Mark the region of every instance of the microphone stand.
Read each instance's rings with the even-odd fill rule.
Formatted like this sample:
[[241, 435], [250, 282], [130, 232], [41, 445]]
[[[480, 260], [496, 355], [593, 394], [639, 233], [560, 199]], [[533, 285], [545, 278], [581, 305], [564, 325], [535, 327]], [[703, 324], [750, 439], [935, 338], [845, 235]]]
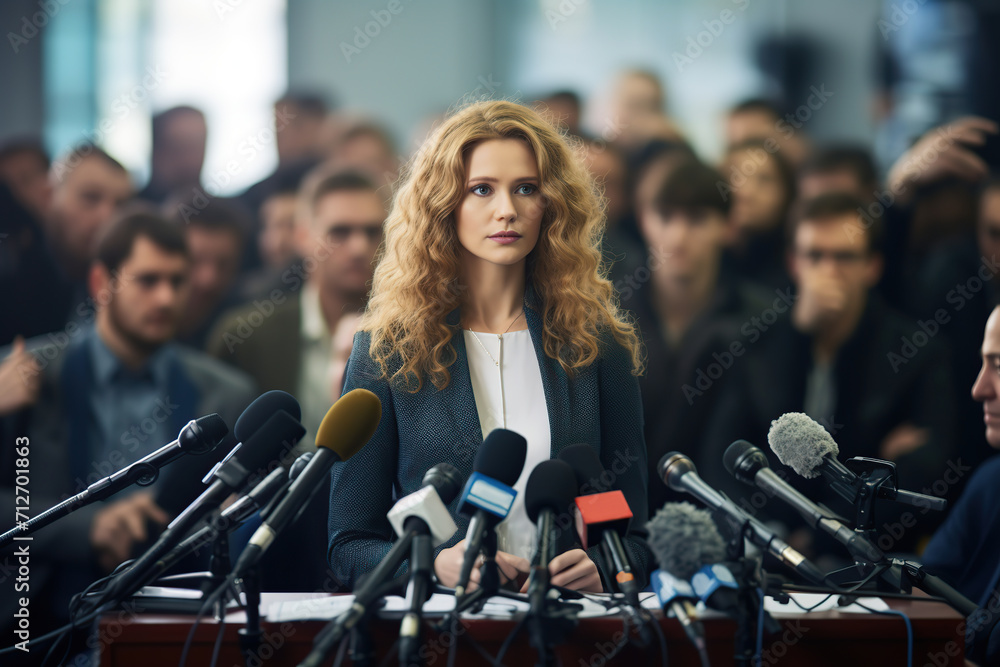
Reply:
[[410, 601], [410, 608], [402, 619], [399, 636], [399, 659], [401, 667], [415, 667], [421, 665], [423, 661], [420, 656], [422, 607], [429, 598], [433, 590], [433, 545], [429, 526], [417, 516], [406, 521], [416, 529], [411, 546], [410, 581], [407, 593]]
[[259, 568], [255, 566], [250, 568], [242, 578], [242, 586], [246, 599], [246, 623], [238, 632], [241, 652], [244, 656], [246, 666], [249, 667], [260, 662], [258, 654], [260, 646], [260, 638], [262, 634], [260, 620], [261, 585]]
[[[920, 563], [883, 556], [879, 561], [874, 561], [854, 553], [855, 565], [829, 573], [827, 580], [843, 588], [863, 583], [859, 590], [910, 594], [914, 586], [929, 594], [944, 598], [955, 609], [967, 617], [977, 610], [978, 606], [938, 577], [925, 571]], [[877, 543], [877, 532], [875, 524], [876, 508], [888, 500], [938, 510], [946, 508], [946, 501], [936, 497], [897, 490], [896, 472], [893, 464], [875, 459], [856, 457], [845, 462], [857, 475], [856, 489], [841, 489], [835, 484], [834, 489], [846, 499], [853, 495], [856, 499], [855, 531], [866, 536], [870, 542]]]
[[[498, 550], [497, 536], [495, 531], [489, 530], [485, 535], [482, 543], [483, 563], [480, 568], [481, 575], [479, 587], [471, 593], [464, 595], [456, 601], [456, 607], [452, 613], [457, 617], [461, 613], [470, 610], [474, 613], [480, 613], [490, 597], [505, 597], [511, 599], [523, 600], [520, 594], [501, 588], [499, 572], [499, 568], [496, 562], [496, 554]], [[447, 617], [434, 628], [440, 632], [447, 630], [446, 624]]]
[[350, 630], [349, 649], [350, 663], [356, 667], [370, 667], [374, 662], [376, 656], [374, 644], [370, 629], [367, 624], [359, 623]]
[[[745, 550], [745, 537], [752, 529], [749, 522], [745, 522], [740, 526], [736, 526], [727, 548], [727, 562], [737, 583], [737, 605], [736, 610], [737, 630], [734, 640], [734, 656], [735, 664], [744, 667], [751, 667], [756, 649], [757, 621], [762, 600], [758, 589], [763, 589], [765, 584], [761, 569], [761, 560], [747, 556]], [[764, 612], [764, 629], [769, 636], [780, 629], [769, 613]], [[727, 525], [734, 526], [731, 521]]]

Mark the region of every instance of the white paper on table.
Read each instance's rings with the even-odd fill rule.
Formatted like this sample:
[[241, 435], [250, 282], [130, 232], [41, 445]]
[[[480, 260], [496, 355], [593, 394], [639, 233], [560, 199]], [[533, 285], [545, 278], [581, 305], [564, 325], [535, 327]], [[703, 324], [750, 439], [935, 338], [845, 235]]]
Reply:
[[[331, 620], [351, 608], [355, 598], [352, 594], [302, 600], [282, 601], [271, 604], [266, 612], [267, 619], [273, 623], [309, 620]], [[502, 597], [494, 597], [486, 602], [480, 614], [463, 614], [463, 617], [476, 618], [508, 618], [519, 612], [525, 612], [530, 608], [526, 600], [510, 599]], [[428, 617], [440, 617], [452, 611], [455, 605], [454, 595], [435, 593], [423, 606], [424, 615]], [[387, 596], [378, 610], [378, 615], [391, 618], [402, 616], [409, 608], [409, 603], [405, 598], [398, 596]]]
[[[807, 593], [789, 593], [790, 597], [794, 598], [802, 607], [811, 608], [818, 605], [813, 611], [817, 612], [834, 610], [843, 612], [868, 614], [873, 612], [868, 610], [885, 611], [890, 610], [887, 604], [883, 599], [876, 597], [860, 597], [856, 600], [870, 609], [865, 609], [857, 604], [852, 604], [845, 606], [838, 606], [839, 595], [834, 595]], [[782, 604], [772, 597], [765, 597], [764, 607], [767, 612], [771, 613], [794, 614], [803, 614], [808, 613], [793, 602]]]

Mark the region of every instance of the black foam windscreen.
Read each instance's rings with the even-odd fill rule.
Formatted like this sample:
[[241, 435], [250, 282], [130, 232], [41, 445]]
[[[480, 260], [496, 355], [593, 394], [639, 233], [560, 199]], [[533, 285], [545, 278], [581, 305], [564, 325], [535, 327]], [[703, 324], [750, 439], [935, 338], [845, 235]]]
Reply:
[[449, 463], [439, 463], [428, 470], [422, 480], [422, 486], [433, 485], [444, 505], [450, 504], [459, 494], [464, 484], [459, 471]]
[[246, 469], [252, 472], [267, 471], [304, 436], [305, 430], [297, 418], [284, 410], [280, 409], [274, 413], [256, 430], [250, 433], [233, 455]]
[[523, 469], [527, 451], [527, 440], [519, 434], [506, 429], [496, 429], [490, 432], [477, 452], [473, 464], [473, 470], [512, 487], [517, 481]]
[[558, 459], [567, 463], [574, 472], [577, 482], [578, 495], [586, 495], [611, 490], [602, 488], [601, 479], [605, 473], [605, 469], [599, 458], [597, 451], [590, 445], [582, 443], [567, 446], [559, 452]]
[[660, 569], [664, 570], [681, 579], [688, 580], [704, 565], [725, 561], [726, 545], [710, 512], [686, 502], [672, 502], [664, 505], [647, 524], [648, 534], [647, 543]]
[[[202, 454], [213, 450], [228, 435], [229, 430], [224, 421], [216, 412], [196, 419], [190, 433], [191, 437], [186, 439], [183, 431], [179, 438], [182, 450], [188, 454]], [[188, 426], [183, 430], [187, 431]]]
[[739, 440], [732, 443], [726, 450], [723, 457], [724, 468], [731, 474], [735, 474], [736, 466], [740, 458], [755, 448], [752, 444], [745, 440]]
[[272, 390], [262, 394], [249, 405], [238, 418], [233, 430], [237, 441], [242, 442], [250, 437], [263, 426], [265, 422], [280, 410], [283, 410], [297, 421], [301, 420], [301, 410], [299, 404], [295, 398], [286, 392], [278, 390]]
[[575, 473], [566, 462], [556, 459], [541, 461], [532, 471], [528, 479], [525, 491], [525, 508], [528, 516], [532, 522], [537, 522], [539, 514], [543, 509], [549, 509], [557, 513], [566, 512], [576, 496], [578, 487]]

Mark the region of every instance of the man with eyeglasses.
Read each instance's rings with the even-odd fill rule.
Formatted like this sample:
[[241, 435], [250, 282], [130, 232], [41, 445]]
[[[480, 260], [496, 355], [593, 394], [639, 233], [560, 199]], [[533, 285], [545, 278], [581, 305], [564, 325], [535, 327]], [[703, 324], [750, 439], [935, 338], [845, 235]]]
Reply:
[[[16, 344], [0, 355], [0, 504], [15, 508], [15, 445], [27, 442], [30, 455], [20, 459], [30, 470], [30, 517], [172, 441], [190, 419], [217, 412], [230, 428], [256, 394], [250, 378], [206, 355], [173, 342], [189, 291], [190, 258], [181, 227], [153, 214], [134, 211], [112, 222], [100, 239], [87, 281], [91, 298], [79, 310], [81, 319], [56, 332]], [[32, 628], [39, 636], [43, 627], [66, 621], [70, 596], [140, 551], [140, 546], [202, 491], [201, 475], [230, 448], [223, 443], [212, 456], [184, 457], [164, 469], [158, 482], [149, 488], [125, 490], [105, 502], [84, 507], [33, 535], [30, 590]], [[11, 595], [0, 599], [13, 604]]]
[[[339, 397], [358, 319], [365, 306], [386, 216], [386, 203], [372, 180], [356, 172], [320, 172], [308, 177], [300, 192], [295, 234], [298, 261], [283, 272], [276, 287], [245, 306], [223, 315], [208, 341], [208, 352], [250, 374], [263, 390], [282, 389], [298, 397], [307, 434], [293, 456], [313, 446], [315, 434], [328, 409]], [[317, 590], [326, 572], [326, 527], [329, 491], [321, 489], [292, 529], [295, 534], [273, 545], [261, 568], [265, 590]]]
[[[788, 264], [797, 291], [789, 324], [779, 322], [774, 331], [749, 352], [745, 363], [734, 369], [740, 376], [739, 387], [723, 401], [712, 438], [722, 449], [736, 438], [765, 443], [770, 422], [786, 412], [804, 412], [827, 428], [840, 446], [840, 460], [862, 456], [894, 461], [901, 488], [935, 494], [947, 492], [934, 484], [946, 470], [953, 448], [955, 413], [948, 350], [932, 332], [889, 308], [874, 289], [882, 273], [878, 222], [860, 215], [862, 202], [846, 193], [827, 193], [804, 203], [790, 223], [788, 233]], [[887, 551], [911, 551], [934, 527], [935, 517], [925, 510], [904, 516], [888, 503], [877, 518], [879, 533], [889, 535], [879, 545]], [[802, 486], [806, 494], [852, 519], [855, 511], [819, 480], [802, 480], [786, 469], [790, 480]], [[830, 541], [817, 538], [816, 550], [842, 556], [844, 551]]]

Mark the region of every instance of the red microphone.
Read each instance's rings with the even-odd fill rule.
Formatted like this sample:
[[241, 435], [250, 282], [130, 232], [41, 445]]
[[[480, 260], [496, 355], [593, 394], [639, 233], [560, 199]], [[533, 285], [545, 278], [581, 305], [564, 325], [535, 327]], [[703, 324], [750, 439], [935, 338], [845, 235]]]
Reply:
[[[638, 585], [621, 537], [626, 535], [633, 515], [621, 490], [610, 490], [597, 493], [590, 493], [576, 497], [576, 527], [584, 548], [600, 543], [606, 558], [614, 572], [618, 588], [625, 595], [628, 605], [639, 608]], [[574, 444], [563, 449], [559, 454], [560, 459], [567, 462], [575, 472], [581, 493], [608, 487], [608, 483], [601, 484], [607, 473], [595, 449], [587, 444]]]
[[619, 536], [626, 535], [633, 515], [621, 490], [615, 490], [606, 492], [577, 497], [575, 501], [576, 507], [576, 526], [583, 548], [586, 549], [599, 543], [603, 542], [612, 560], [616, 574], [616, 580], [620, 587], [627, 582], [634, 582], [634, 577]]

